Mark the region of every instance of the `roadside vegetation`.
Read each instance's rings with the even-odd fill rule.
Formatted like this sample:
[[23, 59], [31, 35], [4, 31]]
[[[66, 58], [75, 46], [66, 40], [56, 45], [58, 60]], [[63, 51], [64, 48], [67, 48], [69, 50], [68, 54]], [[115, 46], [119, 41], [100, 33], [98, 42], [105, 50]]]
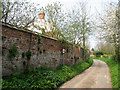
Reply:
[[117, 78], [119, 78], [118, 75], [119, 75], [118, 70], [118, 66], [120, 66], [120, 62], [116, 62], [115, 60], [104, 58], [106, 57], [99, 58], [101, 57], [96, 57], [93, 59], [97, 59], [103, 61], [107, 63], [110, 69], [111, 77], [112, 87], [114, 88], [118, 88], [119, 82], [120, 84], [120, 79]]
[[69, 80], [75, 76], [76, 75], [82, 72], [91, 66], [93, 62], [93, 59], [91, 58], [87, 61], [85, 61], [78, 64], [76, 64], [72, 66], [63, 65], [59, 66], [55, 69], [47, 68], [43, 66], [42, 65], [41, 69], [29, 69], [29, 73], [15, 73], [11, 75], [7, 76], [4, 76], [2, 80], [2, 88], [34, 88], [49, 89], [57, 88], [63, 84], [65, 82]]

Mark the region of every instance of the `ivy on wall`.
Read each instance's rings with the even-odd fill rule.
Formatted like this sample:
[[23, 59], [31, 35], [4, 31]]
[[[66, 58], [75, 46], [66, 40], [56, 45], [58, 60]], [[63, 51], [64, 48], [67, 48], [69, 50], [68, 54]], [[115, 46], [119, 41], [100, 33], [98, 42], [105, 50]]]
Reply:
[[65, 40], [64, 39], [60, 40], [60, 41], [62, 45], [62, 48], [65, 48], [68, 54], [70, 51], [70, 43], [69, 43]]
[[29, 61], [31, 57], [32, 54], [31, 51], [28, 50], [26, 53], [27, 60]]
[[42, 43], [41, 42], [42, 36], [41, 38], [40, 34], [36, 35], [38, 36], [38, 44]]
[[23, 51], [22, 56], [23, 59], [25, 57], [25, 53]]
[[68, 54], [70, 51], [70, 45], [67, 45], [66, 50]]
[[18, 53], [18, 51], [17, 50], [18, 48], [15, 43], [10, 50], [9, 48], [9, 51], [8, 60], [12, 60], [14, 57], [15, 59], [15, 57]]

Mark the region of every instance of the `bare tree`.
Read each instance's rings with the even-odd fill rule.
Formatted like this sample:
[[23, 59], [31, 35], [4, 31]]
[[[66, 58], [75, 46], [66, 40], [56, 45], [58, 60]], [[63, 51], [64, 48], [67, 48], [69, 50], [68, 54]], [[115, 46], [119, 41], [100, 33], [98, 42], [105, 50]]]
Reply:
[[9, 0], [5, 0], [1, 2], [2, 6], [2, 16], [1, 21], [5, 23], [11, 24], [17, 27], [25, 29], [31, 26], [31, 24], [35, 21], [36, 17], [37, 13], [38, 15], [38, 10], [40, 10], [35, 7], [39, 5], [33, 4], [35, 3], [31, 3], [21, 0], [23, 1], [12, 2]]
[[[81, 43], [84, 49], [85, 50], [86, 48], [86, 47], [85, 43], [88, 37], [89, 36], [92, 29], [92, 28], [91, 24], [92, 25], [91, 21], [89, 17], [89, 13], [88, 13], [87, 9], [86, 5], [87, 7], [87, 2], [80, 2], [75, 5], [77, 7], [73, 8], [73, 9], [71, 13], [69, 13], [68, 26], [67, 24], [68, 28], [68, 31], [66, 33], [68, 34], [65, 36], [68, 36], [68, 40], [72, 42], [74, 44], [78, 44], [80, 45]], [[85, 59], [85, 51], [83, 53], [84, 53], [83, 59]]]
[[51, 4], [49, 4], [45, 7], [41, 9], [41, 12], [44, 12], [46, 17], [45, 20], [46, 18], [46, 23], [47, 21], [50, 25], [51, 23], [51, 29], [50, 27], [51, 31], [47, 33], [45, 33], [52, 37], [59, 38], [57, 39], [63, 38], [63, 37], [62, 33], [61, 33], [63, 29], [64, 19], [65, 18], [64, 15], [63, 11], [61, 10], [62, 4], [61, 6], [60, 2], [54, 2]]

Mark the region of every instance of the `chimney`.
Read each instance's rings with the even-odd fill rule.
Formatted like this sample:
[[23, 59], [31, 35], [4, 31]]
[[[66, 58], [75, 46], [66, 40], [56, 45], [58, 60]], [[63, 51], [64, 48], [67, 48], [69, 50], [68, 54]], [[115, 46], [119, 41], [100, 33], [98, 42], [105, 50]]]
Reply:
[[45, 13], [39, 13], [39, 19], [44, 19]]

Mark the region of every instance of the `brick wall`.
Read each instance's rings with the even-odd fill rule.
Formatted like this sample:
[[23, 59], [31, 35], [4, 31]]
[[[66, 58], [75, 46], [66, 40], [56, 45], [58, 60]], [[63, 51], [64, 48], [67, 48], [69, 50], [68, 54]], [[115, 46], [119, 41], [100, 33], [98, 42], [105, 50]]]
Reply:
[[[67, 54], [67, 52], [63, 55], [62, 53], [61, 55], [62, 45], [58, 40], [45, 36], [42, 35], [41, 43], [39, 45], [38, 42], [38, 35], [33, 32], [28, 31], [30, 30], [20, 30], [10, 25], [2, 24], [2, 67], [3, 75], [5, 75], [10, 74], [16, 72], [21, 72], [22, 69], [24, 69], [24, 64], [27, 63], [27, 59], [26, 57], [22, 57], [22, 54], [27, 52], [29, 49], [32, 53], [32, 54], [31, 58], [29, 62], [29, 67], [32, 68], [40, 68], [43, 64], [47, 66], [48, 67], [52, 67], [54, 68], [61, 64], [72, 65], [74, 64], [73, 56], [73, 52], [76, 54], [74, 55], [78, 57], [78, 64], [81, 59], [82, 61], [81, 52], [82, 54], [81, 49], [80, 47], [75, 47], [74, 52], [72, 45], [70, 50]], [[18, 53], [12, 61], [8, 60], [9, 50], [11, 47], [12, 49], [13, 44], [17, 44], [16, 45], [18, 48]]]

